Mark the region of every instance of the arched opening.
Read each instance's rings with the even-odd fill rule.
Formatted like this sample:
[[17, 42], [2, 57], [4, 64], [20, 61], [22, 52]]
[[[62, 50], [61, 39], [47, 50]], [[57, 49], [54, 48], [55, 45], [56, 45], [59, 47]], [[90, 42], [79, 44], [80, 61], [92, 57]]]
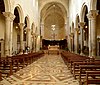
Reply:
[[23, 38], [25, 50], [28, 49], [25, 47], [29, 46], [27, 44], [27, 17], [25, 17], [25, 22], [24, 20], [25, 25], [23, 31]]
[[100, 16], [100, 0], [97, 0], [97, 10], [99, 10], [99, 12], [98, 12]]
[[5, 30], [5, 18], [3, 14], [4, 11], [5, 13], [5, 9], [4, 0], [0, 0], [0, 57], [3, 57], [4, 55], [4, 45], [5, 33], [4, 34]]
[[18, 54], [20, 51], [20, 29], [18, 24], [20, 23], [20, 18], [18, 10], [18, 8], [17, 6], [14, 10], [14, 15], [16, 16], [13, 22], [13, 55]]
[[85, 10], [84, 19], [85, 25], [83, 30], [84, 34], [84, 49], [83, 47], [84, 54], [88, 55], [89, 53], [88, 41], [89, 39], [89, 31], [88, 20], [87, 16], [88, 12], [88, 10], [87, 6], [85, 6]]
[[25, 48], [23, 49], [28, 52], [31, 51], [32, 48], [31, 43], [31, 30], [30, 26], [29, 17], [27, 15], [25, 18], [24, 24], [25, 22], [25, 25], [23, 29], [23, 39], [24, 43], [23, 43]]
[[1, 13], [6, 11], [5, 10], [4, 0], [0, 0], [0, 14], [3, 14]]
[[67, 11], [63, 9], [65, 9], [63, 5], [62, 7], [62, 4], [57, 2], [51, 2], [49, 3], [48, 3], [45, 5], [41, 11], [41, 22], [45, 25], [43, 26], [44, 28], [44, 37], [42, 37], [46, 40], [52, 40], [53, 41], [65, 39], [66, 34], [65, 31], [66, 33], [65, 29], [65, 25], [67, 17], [65, 20], [65, 12], [63, 11]]
[[87, 5], [84, 4], [82, 9], [81, 16], [81, 22], [85, 22], [85, 24], [83, 30], [83, 37], [82, 35], [83, 39], [83, 52], [85, 55], [89, 55], [89, 49], [88, 45], [89, 35], [89, 31], [88, 20], [87, 16], [88, 12], [88, 8]]

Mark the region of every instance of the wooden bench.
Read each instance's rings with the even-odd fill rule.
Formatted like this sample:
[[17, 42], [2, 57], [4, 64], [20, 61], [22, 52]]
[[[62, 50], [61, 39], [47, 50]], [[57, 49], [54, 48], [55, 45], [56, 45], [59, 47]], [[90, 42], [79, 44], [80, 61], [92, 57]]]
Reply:
[[72, 72], [73, 63], [76, 62], [89, 61], [91, 61], [91, 58], [90, 57], [78, 55], [73, 53], [63, 51], [62, 50], [61, 55], [68, 67], [71, 71]]
[[86, 78], [86, 71], [100, 71], [100, 65], [80, 65], [79, 68], [80, 68], [79, 77], [79, 81], [80, 85], [82, 85], [84, 82], [84, 78]]
[[[86, 72], [89, 71], [95, 71], [94, 74], [96, 71], [100, 71], [100, 60], [96, 60], [95, 58], [91, 58], [87, 56], [83, 56], [68, 52], [64, 51], [62, 51], [61, 54], [62, 57], [65, 62], [70, 70], [71, 70], [71, 73], [73, 73], [75, 79], [77, 75], [79, 80], [80, 85], [82, 85], [82, 83], [86, 83], [82, 80], [84, 80], [86, 76], [89, 76], [91, 75], [88, 73]], [[88, 82], [89, 85], [89, 82], [91, 82], [92, 85], [92, 81], [89, 81], [85, 80]], [[94, 82], [95, 82], [100, 80], [96, 80], [98, 79], [95, 80], [94, 78]], [[98, 84], [98, 83], [94, 83], [96, 84]], [[88, 74], [89, 74], [89, 75], [86, 75]], [[97, 74], [98, 76], [98, 73]]]
[[6, 60], [1, 60], [0, 63], [0, 78], [1, 76], [0, 81], [2, 78], [3, 77], [7, 77], [13, 74], [13, 70], [12, 63]]
[[86, 71], [86, 80], [84, 81], [86, 85], [91, 84], [100, 84], [100, 71]]
[[77, 75], [78, 77], [79, 75], [79, 70], [80, 72], [79, 66], [82, 65], [100, 65], [100, 60], [99, 62], [97, 61], [93, 61], [89, 62], [74, 62], [73, 67], [73, 72], [72, 72], [74, 76], [75, 80]]
[[21, 69], [22, 68], [23, 68], [28, 65], [30, 64], [44, 55], [45, 54], [41, 51], [33, 53], [18, 55], [10, 57], [12, 56], [8, 56], [4, 58], [0, 59], [0, 80], [2, 80], [2, 77], [7, 77], [11, 75], [15, 72]]

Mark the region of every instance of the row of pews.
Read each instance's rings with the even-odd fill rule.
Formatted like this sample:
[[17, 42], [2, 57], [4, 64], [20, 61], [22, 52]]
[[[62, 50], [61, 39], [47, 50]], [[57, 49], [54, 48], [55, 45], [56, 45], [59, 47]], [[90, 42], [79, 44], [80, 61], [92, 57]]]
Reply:
[[62, 51], [61, 54], [62, 57], [65, 62], [73, 75], [75, 79], [78, 79], [79, 83], [79, 85], [83, 85], [94, 84], [100, 84], [100, 60], [99, 59], [91, 58], [87, 56], [84, 56], [80, 55], [65, 51]]
[[40, 51], [38, 52], [25, 54], [13, 56], [2, 57], [0, 60], [0, 81], [4, 78], [9, 76], [13, 74], [13, 73], [18, 71], [23, 68], [32, 63], [44, 55], [44, 52], [42, 51]]

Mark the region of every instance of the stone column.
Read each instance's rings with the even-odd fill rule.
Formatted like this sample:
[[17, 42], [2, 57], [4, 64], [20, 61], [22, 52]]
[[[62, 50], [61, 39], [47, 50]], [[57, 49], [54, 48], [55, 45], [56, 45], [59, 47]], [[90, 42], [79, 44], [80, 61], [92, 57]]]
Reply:
[[79, 33], [79, 28], [75, 28], [75, 52], [77, 55], [78, 51], [79, 46], [78, 48], [79, 44], [79, 39], [78, 35], [79, 37], [78, 31]]
[[23, 29], [25, 24], [23, 23], [19, 23], [20, 31], [20, 54], [23, 54]]
[[36, 35], [34, 33], [34, 50], [36, 53]]
[[73, 53], [74, 49], [74, 33], [71, 33], [71, 50]]
[[70, 48], [72, 48], [71, 45], [71, 34], [69, 34], [69, 38], [68, 41], [69, 39], [68, 45], [69, 51], [73, 50]]
[[80, 22], [79, 25], [80, 25], [81, 35], [81, 53], [79, 54], [83, 55], [83, 48], [84, 44], [83, 35], [83, 31], [85, 23], [86, 22]]
[[12, 34], [13, 25], [13, 21], [15, 17], [15, 15], [14, 15], [10, 12], [3, 12], [3, 14], [5, 17], [5, 56], [8, 56], [12, 54], [12, 36], [13, 32]]
[[96, 29], [96, 17], [98, 14], [98, 10], [90, 10], [90, 11], [87, 15], [87, 16], [89, 20], [89, 56], [96, 56], [96, 48], [97, 46], [96, 45], [97, 40], [97, 36], [96, 32], [97, 34]]
[[35, 53], [37, 50], [37, 35], [35, 35]]
[[31, 35], [31, 31], [29, 27], [25, 28], [27, 29], [27, 46], [30, 47], [30, 43]]
[[68, 33], [66, 33], [68, 37], [67, 40], [68, 44], [68, 48], [71, 52], [70, 41], [70, 30], [69, 21], [69, 17], [67, 17], [66, 26], [66, 32]]
[[32, 52], [34, 52], [34, 34], [32, 32]]

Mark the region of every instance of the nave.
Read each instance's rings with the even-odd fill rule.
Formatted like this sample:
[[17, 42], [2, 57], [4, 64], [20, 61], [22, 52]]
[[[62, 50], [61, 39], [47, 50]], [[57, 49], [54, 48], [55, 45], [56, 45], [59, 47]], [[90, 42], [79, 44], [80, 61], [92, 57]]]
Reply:
[[51, 54], [53, 55], [49, 54], [50, 55], [46, 54], [44, 56], [40, 58], [36, 61], [35, 61], [31, 64], [24, 68], [19, 70], [19, 71], [15, 73], [11, 76], [7, 78], [2, 80], [0, 84], [1, 85], [79, 85], [79, 82], [76, 80], [74, 78], [67, 66], [64, 62], [60, 54], [59, 55]]

